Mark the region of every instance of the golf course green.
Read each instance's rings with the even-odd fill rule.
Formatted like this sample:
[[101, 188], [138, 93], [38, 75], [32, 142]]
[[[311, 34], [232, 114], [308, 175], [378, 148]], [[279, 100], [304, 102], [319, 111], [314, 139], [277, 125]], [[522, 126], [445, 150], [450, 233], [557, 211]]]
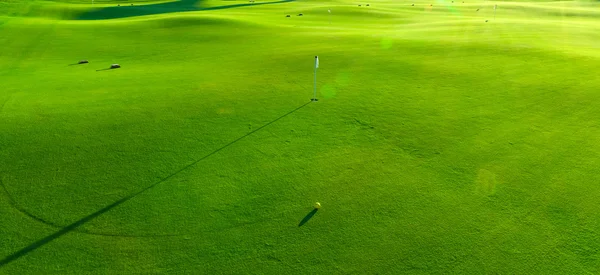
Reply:
[[[368, 0], [255, 0], [0, 0], [0, 274], [555, 274], [600, 274], [600, 1]], [[316, 101], [312, 101], [316, 70]]]

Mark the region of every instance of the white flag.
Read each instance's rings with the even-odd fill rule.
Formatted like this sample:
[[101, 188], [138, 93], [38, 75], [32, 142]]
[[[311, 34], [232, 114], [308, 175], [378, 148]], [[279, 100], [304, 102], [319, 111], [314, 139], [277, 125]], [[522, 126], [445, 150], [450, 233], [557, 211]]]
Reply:
[[315, 68], [319, 68], [319, 61], [318, 56], [315, 56]]

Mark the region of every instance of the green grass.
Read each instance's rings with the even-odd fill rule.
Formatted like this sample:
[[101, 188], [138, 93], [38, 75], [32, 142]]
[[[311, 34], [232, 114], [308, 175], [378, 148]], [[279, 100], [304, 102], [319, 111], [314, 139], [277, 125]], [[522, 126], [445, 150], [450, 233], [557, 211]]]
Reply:
[[[554, 2], [414, 1], [377, 0], [366, 3], [340, 0], [326, 2], [309, 0], [251, 5], [246, 1], [94, 1], [0, 1], [0, 183], [0, 274], [81, 273], [306, 274], [490, 273], [509, 274], [600, 274], [600, 159], [600, 93], [600, 4], [596, 2]], [[318, 102], [311, 103], [314, 55], [319, 55]], [[298, 226], [317, 200], [323, 206], [307, 223]], [[114, 63], [122, 64], [122, 69], [98, 71]], [[91, 64], [70, 65], [86, 58]], [[493, 6], [499, 4], [495, 21]]]

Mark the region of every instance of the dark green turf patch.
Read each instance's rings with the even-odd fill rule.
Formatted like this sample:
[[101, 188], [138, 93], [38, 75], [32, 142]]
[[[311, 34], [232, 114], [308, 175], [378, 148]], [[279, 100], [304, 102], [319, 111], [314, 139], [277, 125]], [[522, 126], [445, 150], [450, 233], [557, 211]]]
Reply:
[[203, 6], [202, 1], [194, 0], [180, 0], [180, 1], [151, 4], [135, 6], [129, 5], [102, 8], [85, 13], [76, 18], [80, 20], [93, 20], [114, 19], [131, 17], [164, 14], [197, 11], [209, 11], [254, 6], [292, 2], [295, 0], [286, 0], [270, 2], [249, 3], [204, 7]]

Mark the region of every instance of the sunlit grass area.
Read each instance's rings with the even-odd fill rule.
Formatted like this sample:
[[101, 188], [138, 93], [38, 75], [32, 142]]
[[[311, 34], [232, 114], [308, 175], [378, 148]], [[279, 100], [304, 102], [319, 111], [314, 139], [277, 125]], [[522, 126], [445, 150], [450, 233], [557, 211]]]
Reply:
[[[600, 77], [600, 4], [596, 2], [389, 1], [197, 1], [89, 0], [33, 1], [0, 0], [0, 274], [164, 273], [221, 274], [398, 274], [402, 273], [527, 274], [595, 274], [600, 272], [600, 159]], [[313, 103], [314, 59], [318, 54], [317, 99]], [[312, 208], [317, 201], [323, 206], [317, 211]]]

